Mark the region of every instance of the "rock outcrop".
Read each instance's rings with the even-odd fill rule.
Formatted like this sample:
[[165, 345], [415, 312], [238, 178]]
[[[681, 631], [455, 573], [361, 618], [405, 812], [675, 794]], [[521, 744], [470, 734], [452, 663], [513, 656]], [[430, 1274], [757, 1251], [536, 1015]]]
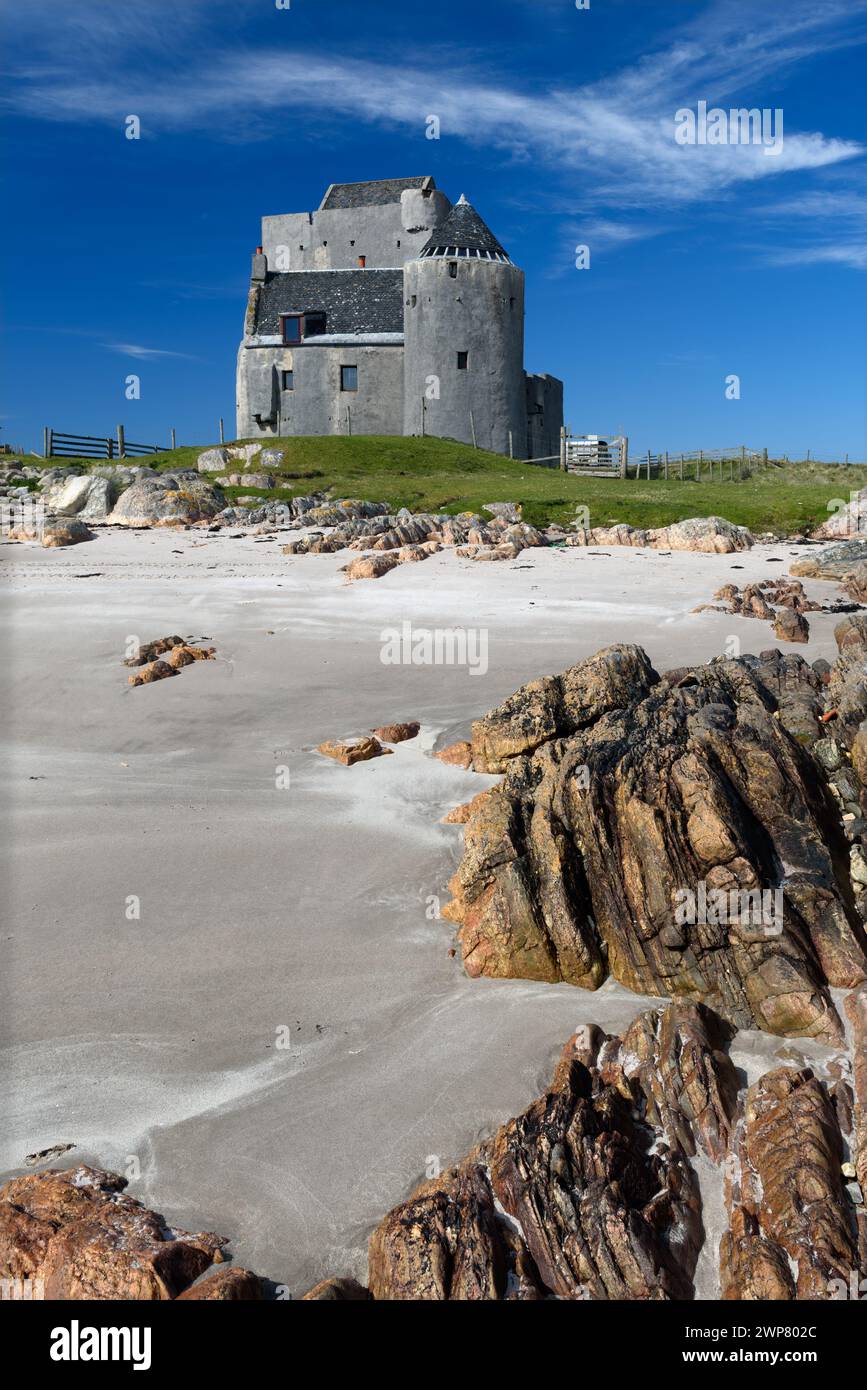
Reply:
[[168, 1227], [163, 1218], [125, 1194], [126, 1179], [117, 1174], [87, 1166], [61, 1171], [50, 1170], [13, 1179], [0, 1188], [0, 1278], [40, 1280], [46, 1300], [174, 1299], [215, 1262], [221, 1262], [225, 1238], [209, 1233], [194, 1234]]
[[318, 752], [346, 766], [352, 766], [357, 763], [390, 754], [392, 750], [383, 747], [378, 738], [365, 736], [356, 739], [340, 741], [326, 741], [317, 747]]
[[838, 631], [843, 652], [826, 691], [816, 674], [795, 657], [793, 690], [782, 689], [779, 653], [657, 674], [639, 647], [610, 647], [560, 675], [533, 682], [473, 725], [473, 766], [479, 771], [505, 773], [504, 780], [469, 814], [463, 860], [450, 885], [455, 898], [443, 911], [459, 925], [458, 940], [467, 973], [598, 986], [609, 974], [633, 991], [704, 1002], [735, 1026], [839, 1041], [842, 1029], [828, 987], [853, 987], [866, 977], [867, 957], [850, 874], [851, 859], [838, 807], [806, 745], [819, 729], [822, 698], [835, 700], [853, 738], [865, 714], [864, 660], [867, 620], [847, 619]]

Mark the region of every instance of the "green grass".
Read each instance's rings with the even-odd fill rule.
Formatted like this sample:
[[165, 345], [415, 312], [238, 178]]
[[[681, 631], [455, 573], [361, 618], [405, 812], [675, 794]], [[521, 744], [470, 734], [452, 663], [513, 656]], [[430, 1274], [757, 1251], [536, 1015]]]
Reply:
[[[266, 441], [264, 446], [282, 449], [285, 461], [276, 475], [285, 486], [270, 493], [254, 488], [227, 488], [230, 499], [244, 494], [285, 499], [295, 493], [330, 490], [335, 497], [359, 497], [417, 511], [479, 511], [489, 501], [523, 502], [525, 519], [539, 525], [554, 521], [573, 522], [578, 505], [588, 507], [591, 527], [618, 521], [649, 529], [688, 517], [716, 514], [755, 530], [785, 534], [814, 528], [829, 516], [829, 502], [867, 484], [867, 467], [837, 464], [790, 464], [762, 470], [741, 481], [711, 482], [580, 478], [446, 440], [367, 436], [363, 437], [308, 437]], [[135, 461], [163, 471], [183, 467], [195, 468], [202, 446], [183, 448]], [[255, 459], [249, 466], [233, 460], [228, 471], [257, 471]]]

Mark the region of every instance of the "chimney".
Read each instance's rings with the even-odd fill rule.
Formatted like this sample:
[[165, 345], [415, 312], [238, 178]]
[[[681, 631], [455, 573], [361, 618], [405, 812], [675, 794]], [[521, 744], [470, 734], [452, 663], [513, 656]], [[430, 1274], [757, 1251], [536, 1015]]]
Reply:
[[358, 258], [358, 264], [359, 268], [366, 268], [366, 256], [361, 254]]
[[252, 282], [261, 283], [265, 281], [267, 272], [267, 258], [263, 253], [263, 247], [258, 246], [252, 258]]

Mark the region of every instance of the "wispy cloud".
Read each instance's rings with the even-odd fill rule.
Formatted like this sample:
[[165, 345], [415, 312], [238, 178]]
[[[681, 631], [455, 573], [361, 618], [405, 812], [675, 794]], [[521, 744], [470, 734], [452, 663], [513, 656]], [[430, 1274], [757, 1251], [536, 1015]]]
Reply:
[[110, 351], [141, 360], [148, 360], [164, 358], [170, 358], [190, 360], [200, 360], [192, 355], [170, 350], [150, 348], [137, 344], [116, 342], [118, 343], [101, 343], [100, 346]]
[[[855, 22], [867, 12], [867, 0], [795, 0], [755, 22], [755, 9], [739, 0], [718, 0], [680, 28], [666, 46], [601, 82], [524, 90], [488, 71], [484, 62], [438, 65], [434, 49], [423, 64], [395, 64], [275, 48], [206, 49], [200, 60], [145, 65], [121, 60], [90, 69], [63, 50], [61, 12], [55, 11], [60, 31], [39, 62], [20, 63], [2, 99], [36, 119], [120, 123], [131, 112], [141, 116], [144, 134], [196, 128], [224, 138], [257, 138], [285, 113], [307, 112], [326, 122], [349, 117], [369, 124], [423, 130], [427, 115], [439, 114], [443, 135], [494, 148], [510, 161], [540, 163], [560, 172], [578, 171], [594, 184], [597, 205], [616, 198], [620, 206], [655, 206], [722, 195], [736, 186], [829, 166], [864, 153], [857, 141], [787, 128], [783, 150], [772, 159], [758, 146], [678, 146], [674, 139], [674, 111], [703, 98], [714, 105], [744, 92], [749, 105], [774, 105], [767, 95], [782, 72], [809, 57], [861, 41]], [[121, 49], [135, 40], [141, 20], [126, 18], [110, 40]], [[98, 41], [108, 26], [101, 8], [86, 4], [83, 9]], [[195, 0], [184, 22], [204, 21], [208, 7]]]

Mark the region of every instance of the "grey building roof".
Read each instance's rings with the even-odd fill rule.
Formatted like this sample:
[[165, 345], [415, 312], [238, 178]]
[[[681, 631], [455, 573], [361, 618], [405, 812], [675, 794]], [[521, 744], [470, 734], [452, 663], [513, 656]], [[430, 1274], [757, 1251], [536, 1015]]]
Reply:
[[411, 178], [382, 180], [341, 184], [332, 184], [327, 190], [319, 209], [345, 209], [368, 206], [396, 203], [400, 201], [401, 193], [407, 189], [435, 189], [435, 183], [431, 175]]
[[419, 254], [420, 258], [462, 255], [478, 256], [485, 259], [510, 260], [507, 253], [475, 209], [462, 195], [458, 203], [453, 206], [445, 221], [435, 230]]
[[403, 269], [392, 269], [362, 269], [288, 272], [269, 275], [261, 289], [256, 316], [255, 332], [258, 336], [280, 333], [280, 315], [325, 312], [327, 334], [402, 333], [404, 328], [403, 287], [404, 283]]

